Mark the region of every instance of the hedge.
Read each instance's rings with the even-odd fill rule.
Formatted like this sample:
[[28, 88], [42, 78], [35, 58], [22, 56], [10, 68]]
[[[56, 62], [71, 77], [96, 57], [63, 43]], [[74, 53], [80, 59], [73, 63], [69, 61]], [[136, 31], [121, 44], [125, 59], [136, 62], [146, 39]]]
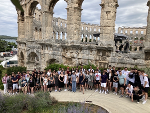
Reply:
[[22, 72], [21, 73], [25, 71], [26, 71], [26, 67], [20, 67], [22, 66], [17, 67], [13, 66], [15, 67], [11, 67], [7, 68], [7, 75], [11, 75], [13, 71], [16, 75], [18, 72]]

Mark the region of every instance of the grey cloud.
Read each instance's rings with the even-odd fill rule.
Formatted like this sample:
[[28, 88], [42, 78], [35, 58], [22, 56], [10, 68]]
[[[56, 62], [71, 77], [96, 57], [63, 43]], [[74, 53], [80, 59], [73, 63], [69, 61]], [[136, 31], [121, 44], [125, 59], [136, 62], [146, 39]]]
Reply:
[[[146, 5], [148, 0], [118, 0], [119, 6], [117, 9], [116, 26], [116, 30], [117, 32], [117, 28], [123, 26], [129, 26], [134, 27], [146, 26], [147, 24], [147, 20], [148, 8]], [[15, 9], [15, 8], [10, 1], [11, 0], [0, 0], [1, 1], [0, 8], [0, 31], [0, 35], [6, 35], [17, 36], [17, 13]], [[99, 4], [101, 3], [101, 0], [84, 0], [84, 1], [82, 5], [82, 10], [83, 8], [82, 14], [81, 21], [87, 23], [96, 24], [100, 24], [100, 20], [101, 8]], [[64, 0], [60, 0], [56, 5], [54, 9], [54, 17], [60, 17], [66, 19], [67, 19], [67, 10], [64, 8], [67, 8], [67, 4]]]

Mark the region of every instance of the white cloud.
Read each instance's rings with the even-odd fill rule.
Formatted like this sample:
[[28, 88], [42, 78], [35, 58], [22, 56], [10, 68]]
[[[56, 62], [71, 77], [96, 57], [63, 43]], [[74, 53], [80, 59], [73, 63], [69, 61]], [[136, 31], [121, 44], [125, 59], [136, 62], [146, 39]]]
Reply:
[[[148, 0], [118, 0], [119, 6], [117, 10], [116, 25], [116, 31], [118, 27], [124, 26], [137, 27], [146, 26], [147, 24], [147, 19], [148, 9], [147, 4], [146, 6]], [[0, 35], [18, 36], [17, 31], [18, 31], [17, 18], [17, 13], [15, 8], [11, 2], [9, 1], [11, 0], [0, 0]], [[83, 8], [81, 20], [83, 22], [94, 24], [100, 24], [100, 22], [101, 6], [99, 5], [101, 2], [101, 0], [84, 0], [82, 6], [82, 10]], [[64, 8], [67, 8], [67, 3], [63, 0], [59, 0], [54, 9], [54, 16], [56, 17], [60, 17], [66, 19], [67, 19], [67, 10]]]

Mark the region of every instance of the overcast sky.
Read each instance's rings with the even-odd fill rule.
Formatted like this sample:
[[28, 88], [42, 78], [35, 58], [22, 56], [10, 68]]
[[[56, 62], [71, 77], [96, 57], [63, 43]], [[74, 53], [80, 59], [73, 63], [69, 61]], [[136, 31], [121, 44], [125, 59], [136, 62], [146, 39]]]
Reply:
[[[139, 27], [146, 26], [147, 24], [147, 19], [148, 9], [147, 4], [146, 6], [148, 0], [118, 0], [119, 6], [117, 10], [116, 26], [116, 30], [117, 32], [117, 28], [122, 26]], [[10, 1], [11, 0], [0, 0], [0, 35], [17, 36], [18, 36], [17, 13], [15, 9], [15, 8]], [[82, 7], [83, 11], [82, 12], [82, 22], [84, 22], [94, 24], [100, 24], [100, 18], [101, 8], [99, 5], [101, 2], [101, 0], [84, 0]], [[56, 5], [54, 9], [54, 17], [60, 17], [66, 19], [67, 17], [67, 12], [65, 8], [68, 6], [64, 0], [60, 0]]]

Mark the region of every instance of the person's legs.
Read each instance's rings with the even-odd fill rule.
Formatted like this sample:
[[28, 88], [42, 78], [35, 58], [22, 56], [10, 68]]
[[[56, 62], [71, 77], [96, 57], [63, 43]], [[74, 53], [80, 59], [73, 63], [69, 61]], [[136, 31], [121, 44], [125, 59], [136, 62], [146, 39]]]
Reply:
[[110, 82], [109, 86], [110, 92], [112, 89], [112, 82]]
[[81, 83], [80, 85], [80, 93], [81, 91]]
[[74, 81], [74, 92], [76, 92], [76, 81]]
[[84, 85], [82, 85], [83, 95], [84, 93]]
[[42, 85], [44, 86], [44, 92], [46, 92], [46, 85]]
[[31, 87], [31, 94], [33, 94], [33, 91], [34, 87]]
[[72, 82], [72, 90], [74, 93], [74, 82]]
[[15, 84], [13, 84], [13, 95], [15, 92]]
[[27, 93], [27, 85], [25, 88], [25, 96]]
[[123, 96], [124, 93], [124, 88], [122, 86], [121, 90]]
[[5, 95], [7, 91], [7, 87], [6, 84], [3, 84], [4, 88], [4, 93]]

